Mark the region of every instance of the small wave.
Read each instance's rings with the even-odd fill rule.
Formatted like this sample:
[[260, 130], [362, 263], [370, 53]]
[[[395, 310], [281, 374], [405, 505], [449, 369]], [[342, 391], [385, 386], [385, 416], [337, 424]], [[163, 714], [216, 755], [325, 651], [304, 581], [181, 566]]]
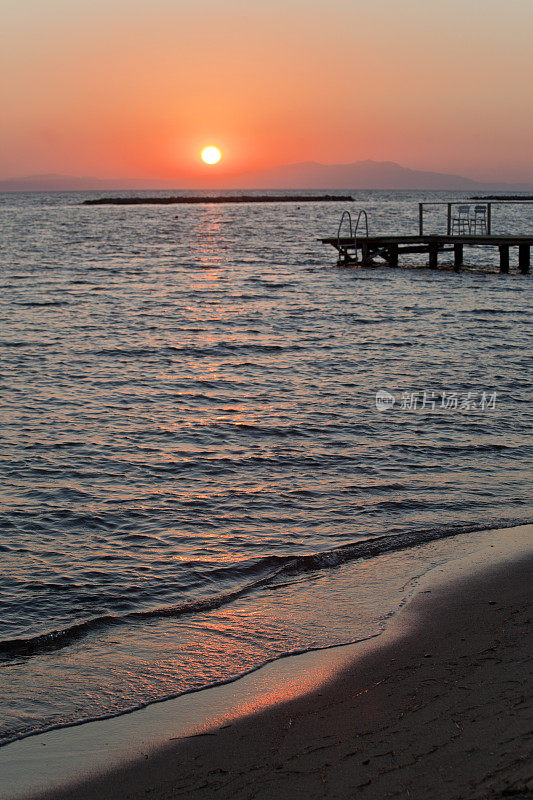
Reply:
[[1, 341], [0, 345], [4, 347], [18, 348], [31, 347], [52, 347], [52, 342], [28, 341]]
[[390, 317], [375, 317], [377, 318], [362, 317], [358, 314], [353, 312], [344, 312], [339, 314], [339, 317], [347, 319], [358, 324], [365, 325], [376, 325], [381, 324], [385, 322], [390, 322], [394, 319]]
[[456, 444], [428, 445], [424, 446], [415, 444], [411, 445], [404, 444], [400, 445], [393, 445], [392, 449], [404, 452], [425, 452], [429, 454], [434, 454], [438, 453], [444, 455], [451, 453], [456, 454], [472, 455], [481, 453], [512, 452], [518, 450], [521, 452], [528, 449], [525, 445], [502, 444], [498, 443], [491, 443], [483, 444], [473, 443], [471, 444]]
[[105, 615], [71, 626], [62, 630], [56, 630], [32, 637], [7, 640], [0, 642], [0, 655], [5, 657], [24, 656], [31, 656], [40, 653], [58, 649], [67, 645], [87, 634], [112, 625], [121, 623], [121, 618], [113, 615]]
[[248, 343], [229, 343], [221, 342], [212, 347], [162, 345], [161, 347], [118, 348], [107, 348], [85, 352], [84, 355], [120, 357], [159, 357], [163, 355], [176, 353], [182, 356], [218, 357], [229, 353], [250, 352], [260, 353], [285, 352], [304, 349], [299, 345], [292, 345]]
[[50, 307], [61, 306], [71, 304], [67, 301], [26, 301], [28, 302], [23, 302], [13, 303], [16, 305], [26, 307]]
[[95, 632], [115, 626], [158, 618], [177, 618], [184, 615], [210, 611], [221, 607], [261, 587], [266, 586], [280, 575], [295, 575], [313, 571], [336, 567], [346, 562], [358, 559], [369, 559], [387, 553], [419, 546], [429, 542], [482, 530], [510, 527], [528, 522], [516, 519], [483, 524], [451, 526], [396, 533], [354, 542], [326, 551], [302, 555], [268, 556], [248, 564], [239, 570], [244, 576], [254, 574], [258, 576], [233, 590], [217, 595], [159, 608], [133, 611], [120, 615], [107, 614], [80, 622], [64, 629], [52, 631], [31, 637], [0, 641], [0, 658], [29, 657], [68, 646], [78, 639]]
[[461, 313], [470, 314], [487, 314], [485, 315], [500, 314], [513, 313], [513, 311], [510, 312], [504, 309], [482, 308], [475, 308], [471, 309], [466, 309]]

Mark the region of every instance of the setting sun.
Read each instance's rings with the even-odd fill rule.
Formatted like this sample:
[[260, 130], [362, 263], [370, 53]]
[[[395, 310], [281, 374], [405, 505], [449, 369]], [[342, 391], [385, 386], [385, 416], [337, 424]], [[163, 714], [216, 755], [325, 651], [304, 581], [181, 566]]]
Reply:
[[221, 154], [220, 150], [216, 147], [212, 146], [207, 146], [209, 147], [204, 148], [201, 154], [201, 158], [206, 164], [213, 165], [219, 162], [221, 158]]

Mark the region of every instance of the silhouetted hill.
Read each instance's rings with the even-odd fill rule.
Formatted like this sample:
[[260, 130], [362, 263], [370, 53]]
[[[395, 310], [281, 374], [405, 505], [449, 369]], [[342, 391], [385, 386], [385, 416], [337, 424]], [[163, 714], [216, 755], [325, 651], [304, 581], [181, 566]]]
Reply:
[[519, 184], [479, 182], [459, 175], [422, 171], [406, 168], [394, 162], [379, 162], [367, 160], [346, 164], [327, 165], [314, 162], [305, 162], [272, 168], [252, 173], [247, 173], [233, 177], [227, 184], [231, 188], [292, 189], [353, 189], [456, 190], [473, 190], [481, 187], [506, 190], [513, 188], [517, 190], [530, 188], [531, 184]]
[[91, 177], [79, 177], [54, 174], [36, 175], [0, 181], [0, 191], [89, 191], [138, 190], [212, 188], [219, 190], [231, 189], [284, 190], [347, 190], [370, 189], [425, 190], [457, 190], [532, 191], [533, 184], [486, 182], [477, 181], [458, 175], [409, 169], [394, 162], [380, 162], [367, 160], [344, 164], [323, 164], [315, 162], [305, 162], [280, 166], [262, 170], [217, 178], [214, 172], [212, 182], [205, 181], [194, 186], [177, 178], [173, 180], [149, 179], [102, 179]]
[[93, 177], [79, 177], [50, 173], [52, 174], [41, 174], [3, 180], [0, 181], [0, 191], [74, 191], [111, 190], [119, 188], [126, 189], [147, 189], [153, 187], [154, 181], [135, 179], [101, 179]]

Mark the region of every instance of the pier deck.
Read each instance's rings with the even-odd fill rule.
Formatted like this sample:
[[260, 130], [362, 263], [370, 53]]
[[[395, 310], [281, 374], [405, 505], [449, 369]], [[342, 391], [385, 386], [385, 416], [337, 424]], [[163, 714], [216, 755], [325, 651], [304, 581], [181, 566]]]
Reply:
[[463, 250], [465, 246], [486, 247], [484, 246], [498, 247], [500, 258], [500, 272], [509, 272], [509, 252], [511, 247], [517, 247], [519, 272], [526, 275], [530, 269], [530, 254], [533, 243], [533, 235], [470, 235], [427, 234], [423, 235], [358, 236], [342, 237], [337, 236], [320, 238], [321, 243], [333, 246], [339, 253], [338, 265], [370, 266], [375, 256], [382, 257], [389, 266], [398, 266], [402, 255], [421, 253], [428, 253], [429, 267], [438, 268], [438, 254], [445, 252], [454, 252], [454, 269], [459, 270], [463, 263]]

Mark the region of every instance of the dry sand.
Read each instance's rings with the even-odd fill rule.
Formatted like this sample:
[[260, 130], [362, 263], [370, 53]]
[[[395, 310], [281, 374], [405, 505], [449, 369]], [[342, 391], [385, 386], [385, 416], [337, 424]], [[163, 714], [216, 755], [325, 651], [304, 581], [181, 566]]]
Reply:
[[46, 795], [57, 800], [97, 800], [190, 798], [194, 800], [240, 800], [350, 798], [373, 800], [388, 798], [460, 800], [503, 797], [533, 798], [533, 768], [531, 756], [530, 581], [533, 556], [504, 560], [454, 579], [427, 583], [380, 637], [367, 644], [355, 662], [332, 682], [307, 695], [204, 734], [181, 739], [148, 757], [71, 789]]

